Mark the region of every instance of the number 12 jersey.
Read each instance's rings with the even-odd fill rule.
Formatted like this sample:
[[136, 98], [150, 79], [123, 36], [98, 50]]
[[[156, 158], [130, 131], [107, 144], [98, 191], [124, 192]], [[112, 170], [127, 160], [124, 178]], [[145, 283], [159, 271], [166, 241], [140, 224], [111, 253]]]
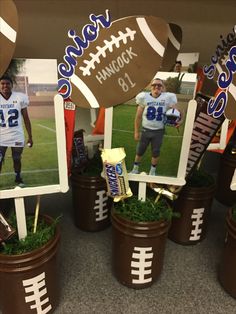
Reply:
[[0, 146], [11, 147], [24, 147], [24, 132], [22, 124], [22, 117], [21, 110], [25, 108], [29, 105], [29, 100], [26, 94], [16, 92], [12, 92], [11, 96], [6, 100], [0, 92]]

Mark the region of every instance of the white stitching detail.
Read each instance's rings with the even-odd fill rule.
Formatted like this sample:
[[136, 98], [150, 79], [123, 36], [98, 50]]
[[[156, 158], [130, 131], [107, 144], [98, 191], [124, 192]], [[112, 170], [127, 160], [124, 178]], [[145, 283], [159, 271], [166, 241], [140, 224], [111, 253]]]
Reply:
[[102, 47], [98, 46], [96, 47], [97, 51], [97, 53], [96, 54], [90, 53], [89, 55], [91, 58], [91, 60], [84, 60], [83, 63], [87, 66], [83, 67], [79, 67], [79, 68], [82, 72], [83, 76], [90, 76], [91, 74], [91, 69], [95, 69], [95, 63], [100, 63], [100, 57], [106, 58], [106, 52], [107, 48], [111, 53], [113, 50], [113, 45], [115, 45], [117, 49], [118, 48], [120, 47], [120, 42], [122, 42], [126, 45], [129, 37], [132, 42], [134, 40], [134, 36], [136, 33], [136, 31], [129, 29], [131, 28], [126, 27], [126, 34], [121, 31], [118, 32], [119, 36], [117, 38], [113, 35], [111, 35], [111, 41], [105, 40], [103, 41], [105, 45]]

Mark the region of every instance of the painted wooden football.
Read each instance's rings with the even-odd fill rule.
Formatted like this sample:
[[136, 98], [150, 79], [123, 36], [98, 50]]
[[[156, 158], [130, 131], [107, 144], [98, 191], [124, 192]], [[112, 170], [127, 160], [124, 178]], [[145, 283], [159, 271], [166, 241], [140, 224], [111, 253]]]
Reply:
[[161, 18], [150, 16], [131, 16], [114, 21], [109, 28], [100, 30], [99, 35], [95, 41], [91, 43], [82, 56], [76, 58], [77, 64], [75, 67], [74, 73], [70, 78], [72, 88], [71, 99], [77, 106], [86, 108], [109, 107], [123, 103], [132, 98], [149, 84], [159, 69], [163, 58], [168, 40], [169, 30], [168, 24]]
[[[218, 103], [221, 104], [217, 106], [215, 105], [215, 109], [216, 113], [217, 113], [221, 106], [225, 106], [224, 109], [224, 116], [230, 120], [235, 120], [236, 118], [235, 102], [236, 100], [236, 78], [235, 71], [233, 71], [233, 72], [229, 74], [229, 72], [231, 72], [227, 67], [227, 61], [231, 63], [231, 68], [234, 63], [234, 70], [236, 67], [236, 63], [232, 57], [230, 59], [229, 55], [229, 51], [232, 49], [236, 50], [233, 45], [229, 49], [226, 54], [227, 58], [223, 54], [216, 65], [216, 74], [214, 78], [216, 82], [219, 81], [219, 76], [223, 73], [225, 73], [225, 77], [229, 80], [230, 84], [228, 86], [226, 90], [222, 90], [220, 94], [218, 91], [218, 97], [220, 96], [219, 94], [225, 95], [224, 99], [227, 99], [223, 102], [217, 101], [217, 97], [216, 95], [215, 104]], [[232, 76], [231, 81], [229, 78], [231, 74]]]
[[0, 76], [3, 75], [11, 61], [15, 48], [16, 43], [16, 39], [18, 28], [18, 16], [16, 7], [13, 1], [12, 0], [8, 0], [6, 1], [0, 1]]
[[179, 53], [182, 41], [182, 31], [181, 27], [176, 24], [170, 23], [169, 22], [168, 29], [168, 40], [165, 53], [162, 62], [160, 69], [160, 71], [164, 71], [167, 72], [172, 71], [175, 64], [175, 62]]

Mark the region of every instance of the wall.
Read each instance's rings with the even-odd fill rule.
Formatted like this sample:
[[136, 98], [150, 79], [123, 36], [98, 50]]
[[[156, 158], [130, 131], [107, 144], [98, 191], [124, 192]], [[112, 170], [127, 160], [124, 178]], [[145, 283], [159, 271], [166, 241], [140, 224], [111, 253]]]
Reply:
[[183, 30], [183, 44], [180, 52], [200, 52], [200, 64], [208, 63], [210, 57], [213, 53], [217, 44], [220, 42], [220, 35], [226, 35], [231, 30], [235, 23], [235, 15], [236, 1], [188, 0], [164, 0], [160, 1], [156, 0], [114, 0], [112, 1], [104, 0], [15, 0], [19, 15], [20, 21], [15, 57], [42, 58], [56, 58], [61, 62], [63, 57], [65, 46], [72, 43], [71, 39], [67, 39], [67, 31], [74, 28], [80, 36], [82, 27], [90, 21], [88, 17], [90, 13], [99, 14], [103, 14], [107, 7], [110, 11], [113, 20], [126, 16], [139, 14], [146, 15], [153, 15], [161, 17], [167, 21], [181, 25]]

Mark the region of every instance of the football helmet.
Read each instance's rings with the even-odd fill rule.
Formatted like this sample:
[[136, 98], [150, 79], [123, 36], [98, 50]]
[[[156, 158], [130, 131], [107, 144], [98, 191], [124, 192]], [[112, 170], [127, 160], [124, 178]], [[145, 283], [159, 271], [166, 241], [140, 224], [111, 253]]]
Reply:
[[174, 108], [171, 108], [170, 110], [169, 108], [165, 114], [165, 125], [172, 126], [176, 126], [176, 124], [180, 121], [181, 117], [181, 115], [180, 111]]

